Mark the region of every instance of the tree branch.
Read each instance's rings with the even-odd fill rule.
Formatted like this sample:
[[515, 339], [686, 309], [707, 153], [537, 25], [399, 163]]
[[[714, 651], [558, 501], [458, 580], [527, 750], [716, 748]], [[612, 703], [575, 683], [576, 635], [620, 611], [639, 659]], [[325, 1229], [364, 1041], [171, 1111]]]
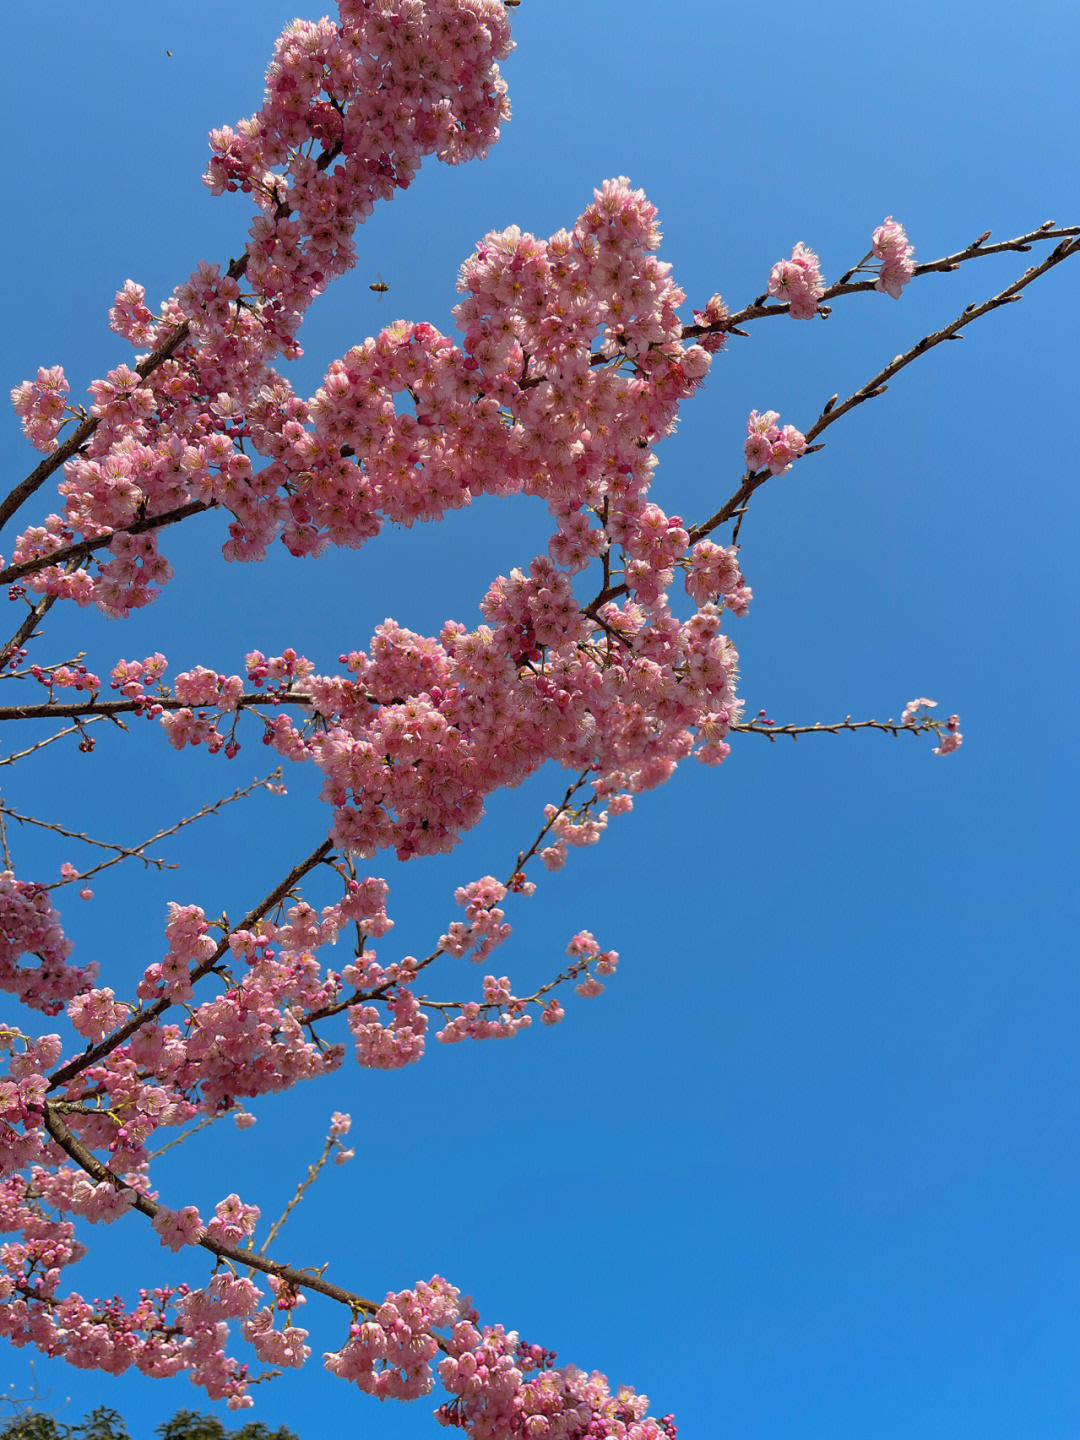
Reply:
[[[213, 1239], [205, 1234], [195, 1243], [220, 1259], [261, 1271], [278, 1279], [297, 1289], [309, 1289], [347, 1306], [355, 1313], [375, 1314], [379, 1307], [376, 1303], [324, 1280], [320, 1276]], [[123, 1178], [109, 1169], [70, 1131], [53, 1104], [46, 1101], [43, 1108], [44, 1124], [53, 1140], [84, 1172], [99, 1183], [106, 1182], [118, 1191], [131, 1190]], [[135, 1191], [133, 1207], [152, 1221], [163, 1207]]]
[[[170, 1009], [174, 1002], [164, 997], [138, 1010], [117, 1030], [64, 1065], [50, 1078], [48, 1090], [53, 1090], [97, 1063], [123, 1043], [137, 1030]], [[298, 863], [270, 893], [233, 928], [250, 929], [276, 905], [287, 896], [301, 878], [323, 861], [333, 851], [333, 842], [327, 838], [306, 859]], [[228, 935], [224, 935], [212, 954], [190, 972], [190, 981], [194, 983], [212, 970], [228, 949]]]

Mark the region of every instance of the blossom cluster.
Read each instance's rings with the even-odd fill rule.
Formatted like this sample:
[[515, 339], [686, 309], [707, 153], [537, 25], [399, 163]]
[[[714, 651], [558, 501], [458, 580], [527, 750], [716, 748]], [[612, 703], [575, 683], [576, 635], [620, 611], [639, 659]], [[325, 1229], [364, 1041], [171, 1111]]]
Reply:
[[789, 304], [789, 315], [794, 319], [810, 319], [818, 312], [819, 302], [824, 293], [825, 287], [817, 254], [800, 242], [795, 245], [790, 259], [777, 262], [771, 270], [767, 290], [768, 294]]
[[600, 1440], [671, 1440], [673, 1429], [667, 1416], [657, 1420], [647, 1415], [648, 1399], [623, 1386], [612, 1393], [605, 1376], [570, 1366], [554, 1367], [555, 1354], [522, 1341], [517, 1333], [500, 1327], [482, 1326], [470, 1300], [439, 1276], [388, 1297], [372, 1318], [352, 1324], [346, 1345], [324, 1357], [325, 1368], [380, 1398], [410, 1399], [429, 1393], [433, 1387], [432, 1363], [438, 1353], [437, 1330], [450, 1330], [443, 1346], [446, 1355], [436, 1365], [440, 1382], [452, 1398], [435, 1412], [444, 1426], [460, 1428], [474, 1440], [574, 1440], [585, 1435]]
[[700, 344], [707, 353], [713, 353], [725, 347], [727, 336], [722, 328], [710, 328], [725, 326], [729, 319], [729, 310], [718, 292], [710, 298], [703, 310], [694, 309], [693, 313], [695, 325], [710, 329], [710, 333], [701, 337]]
[[[185, 1372], [213, 1398], [227, 1401], [231, 1409], [250, 1405], [247, 1368], [225, 1354], [229, 1317], [249, 1313], [262, 1295], [251, 1282], [226, 1272], [215, 1275], [204, 1291], [184, 1285], [141, 1290], [137, 1303], [129, 1309], [119, 1296], [91, 1301], [74, 1291], [64, 1297], [56, 1294], [64, 1269], [85, 1254], [70, 1220], [44, 1220], [42, 1202], [60, 1214], [77, 1214], [93, 1222], [109, 1223], [128, 1210], [146, 1181], [129, 1175], [130, 1184], [119, 1190], [108, 1184], [93, 1186], [74, 1167], [45, 1168], [33, 1166], [29, 1181], [16, 1173], [0, 1179], [0, 1229], [23, 1237], [3, 1246], [0, 1281], [0, 1336], [18, 1346], [30, 1344], [77, 1367], [119, 1376], [131, 1367], [154, 1379]], [[194, 1238], [198, 1217], [192, 1206], [175, 1213], [164, 1207], [155, 1208], [153, 1223], [163, 1242], [174, 1249]]]
[[761, 413], [752, 410], [747, 423], [747, 439], [745, 443], [745, 457], [751, 470], [767, 468], [772, 475], [784, 474], [790, 469], [793, 462], [806, 451], [806, 439], [794, 426], [788, 425], [781, 428], [777, 426], [778, 412], [768, 411]]
[[873, 288], [899, 299], [902, 290], [914, 274], [913, 247], [909, 244], [903, 226], [890, 216], [874, 231], [872, 250], [875, 257], [881, 262], [879, 275]]
[[[715, 745], [737, 714], [737, 652], [721, 628], [721, 609], [707, 594], [743, 614], [750, 594], [731, 552], [701, 541], [693, 553], [687, 587], [701, 601], [691, 619], [682, 622], [669, 608], [665, 591], [641, 604], [645, 581], [637, 575], [637, 599], [601, 606], [594, 619], [579, 609], [566, 575], [545, 555], [493, 583], [480, 607], [489, 622], [473, 630], [448, 621], [437, 638], [417, 635], [388, 620], [377, 628], [369, 650], [344, 655], [348, 676], [318, 676], [305, 657], [248, 655], [248, 676], [269, 685], [280, 712], [263, 720], [265, 741], [292, 762], [312, 761], [324, 774], [323, 798], [334, 807], [332, 836], [338, 847], [366, 859], [390, 847], [401, 858], [445, 852], [481, 818], [488, 793], [519, 783], [551, 759], [568, 769], [593, 771], [610, 812], [559, 815], [542, 857], [550, 869], [562, 864], [568, 847], [596, 843], [610, 813], [626, 813], [633, 795], [664, 782], [697, 746]], [[175, 748], [206, 742], [211, 750], [238, 753], [233, 724], [249, 698], [242, 678], [201, 669], [180, 674], [171, 692], [161, 681], [163, 660], [154, 659], [157, 693], [147, 697], [138, 662], [123, 662], [112, 672], [148, 718], [159, 720]], [[687, 545], [687, 532], [653, 505], [640, 509], [639, 550], [649, 555], [653, 580], [674, 575], [673, 556]], [[488, 903], [447, 932], [448, 948], [462, 953], [478, 944], [481, 959], [507, 934]], [[770, 411], [760, 438], [779, 469], [803, 442], [791, 426], [777, 431]], [[217, 726], [228, 719], [228, 738]]]
[[[935, 755], [946, 755], [955, 752], [962, 743], [963, 737], [959, 730], [959, 715], [953, 714], [945, 722], [945, 734], [939, 734], [939, 745], [932, 750]], [[908, 702], [902, 714], [900, 724], [907, 726], [913, 726], [919, 717], [919, 711], [936, 708], [938, 702], [921, 696]]]
[[[67, 964], [74, 945], [64, 936], [58, 912], [52, 906], [47, 889], [41, 885], [16, 879], [12, 871], [0, 872], [0, 989], [14, 993], [22, 1004], [51, 1016], [60, 1012], [67, 1001], [85, 989], [98, 972], [96, 962], [80, 968]], [[38, 962], [35, 966], [23, 963], [28, 957]]]
[[[623, 178], [606, 182], [573, 227], [544, 241], [515, 229], [487, 235], [462, 268], [455, 317], [465, 339], [460, 347], [429, 325], [398, 321], [332, 364], [317, 394], [306, 403], [262, 361], [216, 352], [208, 339], [191, 340], [144, 379], [122, 366], [97, 385], [95, 411], [100, 423], [84, 450], [65, 465], [65, 512], [23, 532], [13, 557], [16, 564], [52, 555], [82, 537], [93, 538], [194, 502], [224, 506], [232, 516], [223, 553], [232, 560], [260, 559], [278, 534], [292, 554], [315, 555], [329, 544], [356, 547], [377, 534], [384, 521], [433, 520], [481, 494], [537, 494], [545, 500], [557, 523], [549, 553], [571, 575], [615, 545], [623, 547], [627, 584], [648, 604], [663, 592], [685, 531], [645, 498], [656, 465], [652, 444], [673, 429], [680, 401], [697, 389], [711, 362], [706, 346], [683, 344], [677, 308], [685, 296], [653, 253], [658, 243], [654, 208]], [[157, 549], [156, 532], [114, 534], [100, 571], [51, 565], [28, 577], [29, 588], [120, 614], [149, 602], [172, 571]], [[254, 320], [247, 308], [228, 336], [233, 351]], [[268, 462], [258, 470], [245, 442]]]
[[[261, 319], [268, 331], [287, 344], [302, 311], [332, 278], [354, 264], [353, 231], [378, 201], [409, 185], [426, 153], [453, 164], [486, 153], [510, 111], [497, 64], [513, 47], [502, 0], [401, 0], [376, 6], [361, 0], [341, 0], [340, 23], [294, 21], [279, 38], [268, 74], [264, 106], [250, 119], [211, 132], [211, 162], [203, 180], [215, 194], [242, 189], [262, 209], [251, 228], [246, 278], [263, 300]], [[181, 302], [195, 325], [222, 330], [235, 313], [234, 280], [185, 291]]]
[[35, 381], [25, 381], [11, 391], [12, 404], [22, 423], [24, 434], [37, 449], [47, 453], [57, 448], [57, 435], [62, 423], [66, 408], [66, 399], [70, 388], [61, 366], [40, 367]]
[[436, 1413], [444, 1425], [456, 1426], [479, 1440], [574, 1440], [585, 1435], [600, 1440], [671, 1440], [668, 1416], [659, 1420], [647, 1415], [648, 1399], [621, 1385], [613, 1395], [605, 1376], [595, 1371], [589, 1374], [572, 1365], [554, 1368], [552, 1353], [522, 1343], [516, 1331], [505, 1332], [502, 1326], [477, 1328], [475, 1316], [466, 1315], [453, 1327], [446, 1357], [437, 1365], [440, 1380], [453, 1399]]
[[[269, 426], [276, 433], [305, 407], [267, 362], [276, 353], [299, 354], [295, 338], [304, 310], [331, 279], [354, 263], [353, 231], [379, 201], [408, 186], [425, 154], [454, 164], [487, 152], [509, 110], [497, 63], [513, 46], [502, 0], [352, 0], [339, 6], [341, 23], [295, 21], [280, 37], [268, 75], [264, 106], [249, 119], [211, 133], [212, 156], [206, 180], [214, 192], [242, 189], [260, 206], [243, 263], [223, 275], [219, 266], [204, 261], [155, 316], [146, 305], [144, 288], [128, 280], [115, 299], [112, 327], [136, 346], [173, 344], [171, 356], [144, 377], [124, 363], [90, 386], [97, 429], [65, 467], [65, 510], [22, 534], [13, 557], [17, 564], [195, 502], [227, 506], [235, 516], [224, 552], [231, 559], [260, 558], [279, 529], [295, 553], [309, 553], [303, 495], [290, 512], [280, 467], [257, 477], [241, 442]], [[87, 568], [49, 567], [32, 578], [31, 588], [121, 615], [152, 600], [171, 573], [152, 532], [114, 538], [111, 558], [93, 576]], [[12, 399], [33, 444], [52, 450], [69, 388], [61, 367], [53, 367], [15, 389]], [[356, 544], [379, 528], [364, 510], [346, 530]], [[241, 272], [251, 293], [240, 292]]]

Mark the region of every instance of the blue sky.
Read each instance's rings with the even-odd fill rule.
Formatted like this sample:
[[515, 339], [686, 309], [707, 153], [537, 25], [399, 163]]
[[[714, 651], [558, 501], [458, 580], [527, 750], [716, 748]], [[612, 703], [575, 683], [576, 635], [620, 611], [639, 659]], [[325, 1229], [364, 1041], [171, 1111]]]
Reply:
[[[355, 1069], [258, 1104], [252, 1131], [220, 1127], [159, 1162], [162, 1199], [207, 1208], [233, 1188], [275, 1217], [316, 1152], [332, 1109], [353, 1113], [357, 1160], [326, 1175], [284, 1232], [277, 1253], [374, 1297], [439, 1272], [474, 1295], [482, 1316], [649, 1395], [655, 1413], [675, 1412], [683, 1440], [728, 1433], [744, 1440], [1070, 1438], [1080, 1432], [1076, 911], [1075, 427], [1079, 259], [913, 367], [828, 433], [828, 447], [758, 493], [739, 537], [754, 604], [733, 630], [747, 707], [783, 722], [895, 716], [917, 694], [962, 715], [963, 751], [941, 761], [927, 743], [863, 733], [774, 743], [745, 735], [720, 771], [688, 766], [508, 915], [516, 931], [496, 963], [524, 994], [557, 968], [567, 938], [584, 926], [622, 956], [602, 999], [569, 999], [564, 1024], [499, 1043], [430, 1048], [422, 1064], [389, 1076]], [[771, 263], [805, 240], [831, 280], [859, 259], [885, 214], [902, 220], [921, 260], [1053, 220], [1076, 225], [1075, 83], [1080, 11], [1072, 4], [889, 7], [774, 3], [765, 28], [741, 5], [522, 0], [506, 73], [515, 115], [488, 160], [453, 170], [432, 164], [358, 233], [359, 264], [310, 311], [292, 383], [311, 394], [330, 360], [398, 315], [450, 329], [457, 267], [483, 233], [515, 223], [542, 236], [573, 222], [603, 178], [626, 173], [659, 208], [664, 257], [696, 305], [718, 289], [734, 308], [763, 291]], [[16, 279], [6, 300], [6, 385], [62, 362], [76, 394], [131, 352], [107, 330], [107, 305], [128, 276], [159, 301], [198, 263], [240, 253], [246, 206], [203, 189], [207, 131], [255, 110], [270, 49], [296, 2], [115, 4], [15, 9], [7, 18], [10, 233]], [[535, 500], [490, 501], [358, 551], [227, 567], [219, 517], [203, 516], [162, 543], [178, 574], [158, 604], [120, 624], [56, 607], [35, 659], [52, 662], [84, 649], [94, 670], [161, 648], [173, 665], [239, 670], [245, 650], [296, 647], [326, 669], [386, 616], [430, 634], [449, 616], [473, 623], [489, 580], [542, 550], [551, 526]], [[655, 499], [692, 522], [737, 488], [746, 413], [768, 407], [805, 429], [832, 392], [848, 393], [916, 339], [1011, 282], [1030, 261], [1011, 254], [913, 284], [900, 301], [864, 294], [839, 302], [828, 322], [767, 321], [731, 344], [661, 450]], [[259, 794], [169, 848], [180, 872], [108, 871], [87, 905], [62, 891], [65, 925], [119, 993], [159, 954], [167, 899], [239, 913], [324, 833], [316, 776], [296, 770], [286, 799]], [[100, 726], [93, 757], [56, 747], [1, 773], [5, 802], [117, 842], [135, 841], [270, 767], [254, 726], [236, 762], [173, 751], [148, 727], [124, 736]], [[451, 916], [454, 886], [506, 866], [565, 782], [550, 772], [488, 804], [489, 818], [450, 857], [386, 868], [397, 953], [425, 953]], [[390, 1440], [433, 1433], [428, 1404], [382, 1407], [319, 1370], [321, 1352], [342, 1343], [342, 1315], [314, 1299], [303, 1314], [315, 1354], [307, 1369], [257, 1390], [253, 1416], [312, 1439], [331, 1425]], [[37, 1377], [69, 1419], [100, 1402], [122, 1409], [137, 1440], [181, 1405], [207, 1408], [191, 1385], [72, 1371], [38, 1360]], [[171, 1256], [132, 1219], [95, 1239], [74, 1283], [88, 1296], [208, 1274]], [[48, 879], [74, 851], [11, 834], [18, 873]], [[13, 479], [36, 463], [10, 417], [3, 432]], [[0, 1386], [28, 1387], [27, 1351], [0, 1354]], [[446, 995], [480, 979], [447, 966]], [[366, 287], [380, 271], [392, 289], [381, 303]]]

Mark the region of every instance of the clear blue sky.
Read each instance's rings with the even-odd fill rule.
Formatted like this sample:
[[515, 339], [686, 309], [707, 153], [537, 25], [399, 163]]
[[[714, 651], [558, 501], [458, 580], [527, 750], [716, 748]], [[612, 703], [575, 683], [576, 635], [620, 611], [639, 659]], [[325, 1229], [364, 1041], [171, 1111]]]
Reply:
[[[753, 607], [734, 627], [748, 710], [795, 722], [895, 715], [918, 694], [963, 717], [964, 750], [943, 761], [926, 744], [869, 733], [775, 743], [743, 736], [720, 771], [689, 766], [509, 914], [516, 934], [496, 963], [524, 994], [556, 968], [568, 935], [584, 925], [623, 959], [601, 1000], [569, 1000], [564, 1025], [499, 1043], [430, 1048], [421, 1065], [390, 1075], [355, 1069], [257, 1105], [254, 1130], [211, 1132], [159, 1162], [162, 1199], [208, 1208], [232, 1188], [276, 1215], [317, 1149], [332, 1109], [352, 1111], [358, 1159], [328, 1174], [283, 1234], [278, 1253], [374, 1297], [439, 1272], [474, 1295], [483, 1316], [650, 1395], [654, 1413], [675, 1412], [683, 1440], [729, 1435], [745, 1440], [1073, 1440], [1080, 1433], [1076, 912], [1076, 393], [1079, 259], [914, 367], [828, 434], [828, 448], [758, 494], [740, 536]], [[770, 265], [803, 239], [832, 279], [859, 259], [886, 213], [904, 222], [919, 259], [1079, 216], [1075, 103], [1080, 7], [1062, 4], [770, 5], [762, 22], [740, 4], [522, 0], [507, 75], [515, 115], [488, 161], [453, 170], [432, 165], [358, 234], [359, 265], [311, 310], [292, 383], [311, 394], [330, 360], [399, 314], [450, 330], [456, 268], [485, 231], [515, 223], [542, 236], [573, 222], [603, 178], [626, 173], [659, 206], [663, 256], [697, 305], [718, 289], [735, 307], [763, 291]], [[74, 392], [131, 353], [106, 327], [112, 294], [130, 276], [157, 302], [197, 264], [240, 253], [248, 210], [201, 187], [206, 131], [254, 111], [271, 47], [297, 0], [12, 7], [5, 24], [9, 285], [5, 319], [5, 386], [63, 362]], [[430, 634], [450, 615], [472, 624], [490, 578], [542, 550], [551, 526], [535, 500], [492, 501], [356, 552], [230, 568], [220, 558], [221, 518], [205, 515], [162, 543], [179, 574], [160, 603], [121, 624], [56, 607], [38, 661], [85, 649], [94, 670], [162, 648], [174, 665], [240, 670], [245, 649], [297, 647], [326, 669], [386, 616]], [[1013, 254], [918, 282], [902, 298], [851, 296], [826, 323], [766, 322], [732, 343], [662, 449], [655, 499], [693, 521], [736, 488], [747, 411], [768, 408], [805, 427], [832, 392], [848, 393], [921, 335], [1006, 285], [1028, 262]], [[168, 852], [184, 867], [163, 877], [114, 868], [88, 905], [62, 891], [65, 923], [119, 994], [160, 953], [168, 898], [239, 913], [323, 833], [317, 777], [301, 770], [284, 800], [261, 794]], [[233, 764], [99, 728], [93, 757], [53, 749], [0, 774], [8, 803], [130, 843], [270, 766], [254, 727]], [[451, 916], [453, 886], [505, 867], [563, 781], [550, 772], [489, 804], [489, 819], [449, 858], [387, 869], [398, 952], [425, 953]], [[303, 1316], [315, 1354], [307, 1369], [256, 1391], [254, 1416], [312, 1439], [331, 1431], [389, 1440], [433, 1434], [428, 1404], [381, 1407], [319, 1370], [321, 1352], [342, 1343], [343, 1316], [316, 1299]], [[38, 1361], [38, 1378], [68, 1419], [101, 1402], [121, 1408], [138, 1440], [181, 1405], [207, 1408], [189, 1383], [117, 1379]], [[210, 1273], [166, 1253], [134, 1218], [105, 1232], [73, 1278], [88, 1296]], [[19, 873], [45, 879], [78, 853], [13, 833]], [[13, 479], [35, 463], [10, 417], [3, 430]], [[27, 1383], [27, 1351], [0, 1353], [0, 1386]], [[480, 978], [447, 966], [447, 995]], [[366, 287], [379, 270], [392, 288], [381, 305]]]

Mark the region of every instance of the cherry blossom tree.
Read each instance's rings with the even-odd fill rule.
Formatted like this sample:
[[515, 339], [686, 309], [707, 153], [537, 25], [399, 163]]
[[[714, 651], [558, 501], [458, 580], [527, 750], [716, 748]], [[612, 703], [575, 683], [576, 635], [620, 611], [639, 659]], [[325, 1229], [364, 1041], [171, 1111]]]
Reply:
[[[118, 290], [109, 323], [132, 350], [73, 404], [62, 365], [45, 365], [11, 392], [27, 438], [43, 457], [0, 505], [8, 535], [0, 576], [23, 613], [0, 651], [11, 694], [0, 721], [34, 723], [38, 733], [3, 765], [61, 742], [91, 756], [103, 725], [151, 727], [176, 752], [200, 746], [227, 765], [254, 739], [274, 752], [282, 767], [133, 844], [112, 844], [49, 819], [3, 800], [0, 817], [92, 848], [93, 858], [54, 877], [18, 874], [7, 847], [0, 885], [0, 984], [22, 1007], [0, 1032], [8, 1072], [0, 1084], [1, 1334], [82, 1368], [164, 1377], [184, 1372], [212, 1399], [249, 1407], [252, 1384], [311, 1358], [297, 1311], [309, 1298], [341, 1308], [342, 1340], [322, 1361], [331, 1374], [380, 1399], [417, 1400], [442, 1387], [435, 1418], [480, 1440], [674, 1436], [674, 1417], [651, 1415], [645, 1398], [481, 1315], [459, 1287], [437, 1274], [370, 1297], [358, 1277], [293, 1263], [278, 1232], [328, 1163], [350, 1159], [350, 1114], [334, 1112], [322, 1150], [282, 1215], [265, 1225], [255, 1195], [223, 1193], [210, 1214], [154, 1183], [154, 1161], [168, 1148], [223, 1120], [249, 1125], [247, 1103], [353, 1065], [390, 1071], [421, 1062], [427, 1043], [509, 1038], [605, 991], [619, 958], [585, 927], [560, 938], [566, 960], [526, 996], [504, 974], [463, 982], [461, 959], [483, 965], [511, 935], [510, 911], [684, 764], [719, 768], [739, 737], [777, 738], [869, 729], [924, 738], [939, 757], [960, 747], [959, 717], [912, 698], [894, 719], [781, 724], [744, 712], [732, 624], [752, 603], [739, 534], [757, 491], [811, 464], [832, 426], [885, 391], [894, 378], [1080, 251], [1080, 228], [1045, 224], [1002, 242], [985, 235], [928, 260], [891, 215], [851, 240], [859, 261], [831, 282], [805, 242], [763, 269], [760, 295], [687, 297], [661, 255], [657, 209], [624, 177], [608, 178], [546, 239], [513, 228], [484, 235], [459, 269], [456, 338], [425, 322], [394, 321], [333, 359], [315, 395], [298, 395], [286, 375], [307, 309], [356, 261], [356, 228], [415, 179], [425, 157], [463, 165], [495, 145], [510, 109], [499, 67], [512, 48], [508, 0], [342, 0], [333, 19], [293, 22], [278, 40], [258, 113], [212, 131], [205, 183], [214, 194], [247, 196], [256, 213], [234, 260], [202, 260], [157, 310], [133, 279]], [[428, 524], [485, 496], [543, 502], [551, 528], [530, 564], [490, 578], [478, 625], [452, 617], [432, 636], [387, 620], [325, 675], [297, 648], [247, 654], [234, 674], [199, 664], [170, 677], [166, 656], [109, 657], [107, 670], [47, 649], [53, 611], [96, 610], [119, 621], [158, 600], [174, 575], [169, 541], [197, 516], [215, 512], [224, 560], [246, 567], [281, 545], [298, 563], [338, 547], [363, 553], [389, 527]], [[1034, 253], [1010, 284], [946, 321], [807, 421], [757, 408], [746, 419], [741, 480], [709, 514], [670, 515], [649, 496], [666, 437], [727, 350], [765, 319], [808, 321], [881, 295], [902, 303], [908, 286], [1006, 252]], [[68, 940], [53, 890], [92, 896], [92, 876], [109, 865], [161, 865], [151, 852], [172, 834], [312, 766], [321, 775], [324, 818], [318, 840], [219, 918], [179, 889], [130, 995]], [[422, 956], [395, 953], [384, 858], [413, 863], [450, 852], [483, 818], [490, 798], [546, 768], [565, 776], [530, 835], [509, 837], [504, 872], [461, 877], [444, 930]], [[189, 1262], [188, 1279], [104, 1301], [84, 1299], [66, 1272], [111, 1227], [143, 1226]], [[329, 877], [335, 897], [321, 906], [304, 897]]]

